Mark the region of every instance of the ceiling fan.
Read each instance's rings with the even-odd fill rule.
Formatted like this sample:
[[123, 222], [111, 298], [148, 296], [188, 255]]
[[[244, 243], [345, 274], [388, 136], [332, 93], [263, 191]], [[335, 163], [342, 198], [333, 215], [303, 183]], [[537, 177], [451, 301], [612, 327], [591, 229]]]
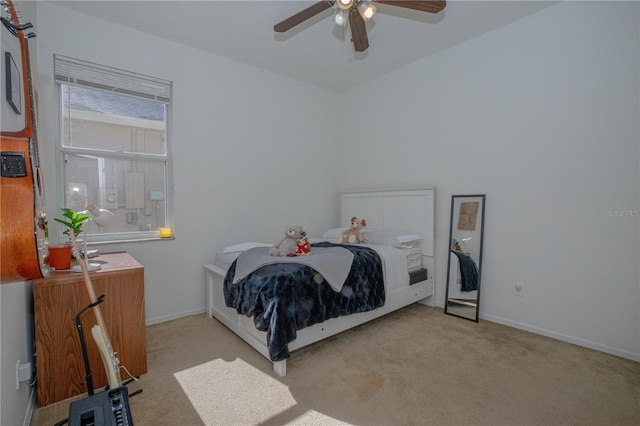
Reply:
[[369, 47], [368, 38], [365, 25], [365, 21], [369, 20], [375, 13], [376, 9], [374, 3], [384, 4], [399, 7], [406, 8], [429, 13], [437, 13], [444, 9], [447, 1], [441, 0], [332, 0], [322, 0], [282, 21], [274, 26], [274, 31], [279, 32], [285, 32], [320, 13], [336, 4], [338, 5], [338, 10], [334, 18], [334, 22], [339, 25], [344, 26], [349, 21], [355, 51], [360, 52], [364, 51]]

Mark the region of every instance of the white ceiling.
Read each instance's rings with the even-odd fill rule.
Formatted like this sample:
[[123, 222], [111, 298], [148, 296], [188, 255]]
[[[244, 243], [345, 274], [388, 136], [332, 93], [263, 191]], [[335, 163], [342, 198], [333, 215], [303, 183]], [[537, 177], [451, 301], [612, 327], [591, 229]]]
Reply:
[[436, 15], [382, 4], [378, 4], [378, 13], [366, 24], [370, 46], [366, 52], [354, 53], [348, 28], [338, 27], [332, 21], [336, 6], [325, 11], [285, 33], [275, 33], [272, 26], [311, 5], [317, 1], [264, 0], [154, 1], [111, 1], [77, 0], [53, 2], [82, 13], [164, 38], [339, 93], [354, 86], [437, 52], [525, 17], [558, 2], [536, 1], [471, 1], [449, 0], [445, 9]]

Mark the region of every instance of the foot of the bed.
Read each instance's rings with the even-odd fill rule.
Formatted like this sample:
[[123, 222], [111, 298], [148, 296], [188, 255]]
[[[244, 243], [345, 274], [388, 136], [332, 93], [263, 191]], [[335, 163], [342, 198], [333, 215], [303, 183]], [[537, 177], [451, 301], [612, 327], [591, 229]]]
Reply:
[[273, 365], [274, 374], [280, 377], [282, 377], [286, 376], [286, 360], [281, 360], [283, 361], [274, 362]]

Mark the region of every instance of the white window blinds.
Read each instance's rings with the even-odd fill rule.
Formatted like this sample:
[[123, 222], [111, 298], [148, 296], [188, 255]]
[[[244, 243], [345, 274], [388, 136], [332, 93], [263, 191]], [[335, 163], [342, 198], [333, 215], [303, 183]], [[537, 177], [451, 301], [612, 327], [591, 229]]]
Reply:
[[161, 79], [104, 66], [59, 55], [54, 55], [54, 69], [56, 82], [87, 87], [114, 93], [119, 93], [144, 99], [157, 101], [167, 104], [171, 104], [172, 86], [171, 81]]

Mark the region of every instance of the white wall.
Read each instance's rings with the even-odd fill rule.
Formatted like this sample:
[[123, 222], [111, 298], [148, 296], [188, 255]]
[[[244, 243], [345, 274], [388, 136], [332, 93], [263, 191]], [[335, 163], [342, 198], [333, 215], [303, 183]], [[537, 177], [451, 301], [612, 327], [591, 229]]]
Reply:
[[34, 328], [32, 293], [32, 287], [31, 282], [16, 282], [0, 286], [0, 311], [2, 319], [0, 326], [1, 337], [0, 342], [0, 373], [1, 381], [0, 395], [1, 399], [0, 418], [0, 425], [21, 425], [30, 417], [31, 411], [30, 401], [35, 401], [35, 387], [30, 387], [28, 382], [22, 382], [16, 390], [16, 363], [33, 363], [33, 340]]
[[[102, 251], [127, 250], [145, 266], [146, 318], [150, 324], [204, 311], [204, 264], [212, 261], [215, 254], [228, 244], [242, 240], [274, 242], [282, 238], [285, 225], [292, 222], [303, 225], [311, 233], [334, 226], [338, 220], [337, 165], [332, 157], [337, 141], [328, 123], [333, 121], [333, 94], [279, 76], [85, 16], [47, 2], [37, 2], [39, 20], [36, 29], [38, 46], [36, 83], [39, 97], [39, 137], [51, 234], [55, 236], [57, 223], [52, 220], [61, 212], [55, 196], [60, 179], [56, 166], [57, 125], [52, 66], [55, 53], [172, 80], [175, 92], [171, 133], [175, 163], [175, 240], [105, 246]], [[10, 285], [2, 285], [2, 424], [19, 424], [28, 406], [28, 397], [15, 391], [15, 362], [27, 354], [27, 340], [32, 334], [24, 317], [29, 311]], [[29, 283], [15, 283], [20, 292], [31, 288]], [[35, 2], [19, 2], [34, 8]], [[13, 332], [5, 334], [5, 325]]]
[[[200, 51], [88, 17], [49, 3], [40, 3], [37, 8], [41, 20], [38, 30], [39, 51], [40, 129], [49, 142], [41, 148], [48, 161], [44, 164], [47, 194], [56, 194], [55, 164], [56, 122], [52, 74], [53, 54], [59, 54], [167, 79], [174, 82], [171, 137], [174, 156], [175, 240], [107, 246], [101, 250], [127, 250], [145, 266], [146, 314], [148, 323], [157, 322], [204, 310], [204, 272], [202, 265], [211, 261], [215, 253], [226, 245], [240, 240], [277, 241], [281, 238], [285, 225], [292, 222], [301, 224], [311, 232], [333, 225], [337, 209], [335, 165], [331, 155], [337, 142], [327, 123], [333, 120], [333, 94], [258, 69], [206, 54]], [[49, 214], [59, 212], [54, 200], [49, 200]]]
[[[57, 213], [54, 147], [56, 137], [51, 70], [54, 52], [69, 56], [174, 80], [175, 97], [172, 136], [175, 156], [176, 240], [106, 247], [129, 250], [145, 267], [147, 321], [155, 322], [205, 310], [202, 264], [211, 260], [216, 250], [239, 240], [278, 241], [284, 224], [304, 218], [311, 234], [338, 224], [337, 189], [378, 186], [436, 185], [437, 300], [443, 304], [450, 198], [452, 194], [487, 193], [487, 203], [481, 317], [640, 360], [640, 273], [638, 269], [640, 233], [638, 217], [606, 215], [607, 211], [639, 209], [639, 64], [638, 3], [570, 2], [557, 5], [513, 24], [406, 67], [338, 96], [262, 71], [71, 12], [48, 3], [38, 3], [38, 86], [40, 98], [40, 130], [50, 217]], [[6, 399], [5, 382], [16, 366], [5, 367], [5, 357], [23, 357], [10, 348], [15, 342], [27, 351], [24, 333], [29, 333], [28, 307], [8, 315], [7, 303], [20, 308], [25, 284], [20, 291], [2, 285], [2, 420], [24, 416], [25, 395], [16, 406]], [[333, 131], [340, 108], [349, 109], [351, 119], [338, 141]], [[515, 280], [524, 281], [524, 298], [513, 296]], [[5, 335], [5, 324], [15, 323], [20, 335]], [[337, 158], [356, 158], [356, 165], [336, 164]]]
[[[377, 185], [430, 184], [436, 185], [437, 225], [437, 305], [444, 304], [450, 195], [487, 193], [484, 255], [480, 312], [482, 317], [635, 359], [640, 359], [639, 192], [639, 3], [566, 2], [372, 81], [342, 95], [342, 106], [350, 111], [350, 126], [345, 137], [352, 143], [342, 149], [344, 156], [358, 158], [358, 167], [345, 167], [341, 186], [350, 187]], [[524, 283], [523, 298], [513, 295], [516, 279]], [[371, 108], [364, 110], [357, 105], [377, 105], [370, 121]], [[632, 212], [626, 216], [612, 216], [614, 210]]]

